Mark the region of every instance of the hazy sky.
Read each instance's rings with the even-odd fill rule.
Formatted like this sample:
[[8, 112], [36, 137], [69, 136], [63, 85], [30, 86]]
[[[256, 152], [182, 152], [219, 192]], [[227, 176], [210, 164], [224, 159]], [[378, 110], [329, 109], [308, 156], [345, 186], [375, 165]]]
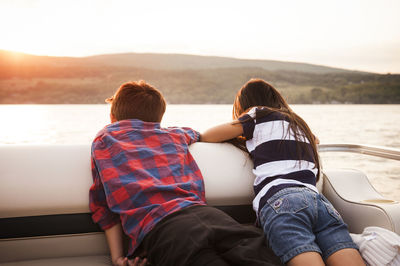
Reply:
[[258, 0], [204, 0], [200, 1], [180, 0], [137, 0], [0, 0], [0, 49], [11, 50], [42, 55], [73, 56], [82, 56], [107, 53], [136, 52], [182, 53], [189, 54], [226, 56], [240, 58], [269, 59], [312, 63], [382, 73], [400, 73], [400, 0]]

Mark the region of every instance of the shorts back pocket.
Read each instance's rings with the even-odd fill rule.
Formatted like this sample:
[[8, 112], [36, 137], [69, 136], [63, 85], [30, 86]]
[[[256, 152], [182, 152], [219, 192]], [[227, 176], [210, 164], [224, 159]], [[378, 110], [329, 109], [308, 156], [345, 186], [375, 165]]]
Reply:
[[303, 209], [307, 208], [308, 207], [308, 203], [305, 196], [303, 192], [295, 191], [297, 192], [292, 192], [287, 194], [281, 195], [278, 197], [273, 197], [275, 198], [269, 200], [268, 203], [271, 207], [277, 213], [296, 213]]

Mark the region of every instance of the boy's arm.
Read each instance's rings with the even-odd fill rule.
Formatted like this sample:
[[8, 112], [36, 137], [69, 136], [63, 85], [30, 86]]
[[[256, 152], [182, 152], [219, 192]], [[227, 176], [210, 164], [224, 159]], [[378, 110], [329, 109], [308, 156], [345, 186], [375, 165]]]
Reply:
[[223, 141], [235, 138], [243, 134], [243, 128], [240, 122], [238, 121], [228, 123], [219, 125], [211, 128], [202, 133], [200, 137], [200, 141], [205, 142], [223, 142]]
[[97, 168], [96, 168], [94, 159], [92, 157], [92, 170], [93, 184], [90, 189], [89, 194], [90, 204], [90, 208], [94, 222], [98, 223], [105, 233], [111, 256], [113, 265], [125, 266], [143, 266], [147, 264], [147, 259], [136, 258], [133, 260], [129, 260], [124, 256], [123, 243], [123, 233], [121, 224], [118, 216], [110, 211], [107, 204], [104, 189]]
[[128, 258], [124, 256], [123, 243], [123, 232], [122, 228], [121, 223], [117, 223], [111, 228], [105, 230], [105, 234], [110, 251], [112, 262], [113, 265], [120, 266], [144, 266], [147, 262], [147, 258], [141, 259], [138, 257], [132, 260], [128, 260]]
[[110, 252], [113, 265], [123, 265], [124, 261], [127, 262], [127, 258], [125, 258], [123, 248], [123, 235], [121, 223], [118, 223], [111, 227], [112, 228], [105, 229], [105, 233]]

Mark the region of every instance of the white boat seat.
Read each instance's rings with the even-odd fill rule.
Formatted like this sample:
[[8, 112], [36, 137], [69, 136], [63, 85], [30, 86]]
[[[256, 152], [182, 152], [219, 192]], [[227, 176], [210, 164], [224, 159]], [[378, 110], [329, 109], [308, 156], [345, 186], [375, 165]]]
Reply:
[[362, 233], [365, 227], [372, 226], [382, 227], [400, 234], [400, 203], [396, 201], [385, 198], [375, 190], [364, 173], [353, 169], [336, 169], [334, 170], [324, 170], [324, 179], [323, 194], [326, 196], [339, 212], [344, 220], [348, 224], [350, 232], [357, 233]]
[[[88, 207], [88, 191], [92, 181], [90, 166], [90, 145], [2, 145], [0, 149], [0, 265], [110, 265], [107, 246], [104, 235], [91, 220]], [[252, 186], [254, 177], [252, 171], [253, 164], [245, 153], [228, 144], [197, 143], [189, 147], [202, 172], [205, 182], [206, 196], [208, 203], [225, 211], [241, 222], [253, 222], [255, 217], [251, 207], [251, 202], [254, 196]], [[345, 189], [339, 178], [350, 178], [340, 172], [327, 172], [318, 184], [319, 189], [330, 199], [343, 215], [345, 221], [351, 225], [351, 229], [358, 230], [367, 224], [351, 213], [355, 213], [366, 220], [377, 213], [368, 211], [373, 208], [382, 210], [381, 204], [364, 203], [354, 204], [355, 200], [369, 200], [371, 196], [362, 196], [372, 188], [362, 188], [366, 186], [371, 187], [369, 183], [348, 182]], [[383, 215], [373, 218], [373, 223], [384, 224], [380, 219]], [[352, 195], [351, 190], [361, 193], [357, 199]], [[361, 207], [360, 211], [351, 209]]]
[[79, 266], [98, 266], [111, 265], [111, 261], [109, 255], [100, 255], [98, 256], [90, 256], [68, 257], [64, 257], [49, 259], [44, 259], [32, 260], [22, 261], [3, 263], [0, 265], [5, 266], [48, 266], [46, 265], [53, 266], [72, 266], [70, 265]]

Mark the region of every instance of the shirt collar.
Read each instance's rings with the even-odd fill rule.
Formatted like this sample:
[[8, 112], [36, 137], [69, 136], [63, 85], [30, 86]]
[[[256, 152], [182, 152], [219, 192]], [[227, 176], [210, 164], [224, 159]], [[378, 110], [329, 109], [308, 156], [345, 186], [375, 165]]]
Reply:
[[112, 131], [116, 130], [137, 129], [159, 129], [160, 127], [160, 123], [158, 122], [147, 122], [137, 119], [129, 119], [125, 120], [121, 120], [113, 123], [106, 126], [108, 129]]

